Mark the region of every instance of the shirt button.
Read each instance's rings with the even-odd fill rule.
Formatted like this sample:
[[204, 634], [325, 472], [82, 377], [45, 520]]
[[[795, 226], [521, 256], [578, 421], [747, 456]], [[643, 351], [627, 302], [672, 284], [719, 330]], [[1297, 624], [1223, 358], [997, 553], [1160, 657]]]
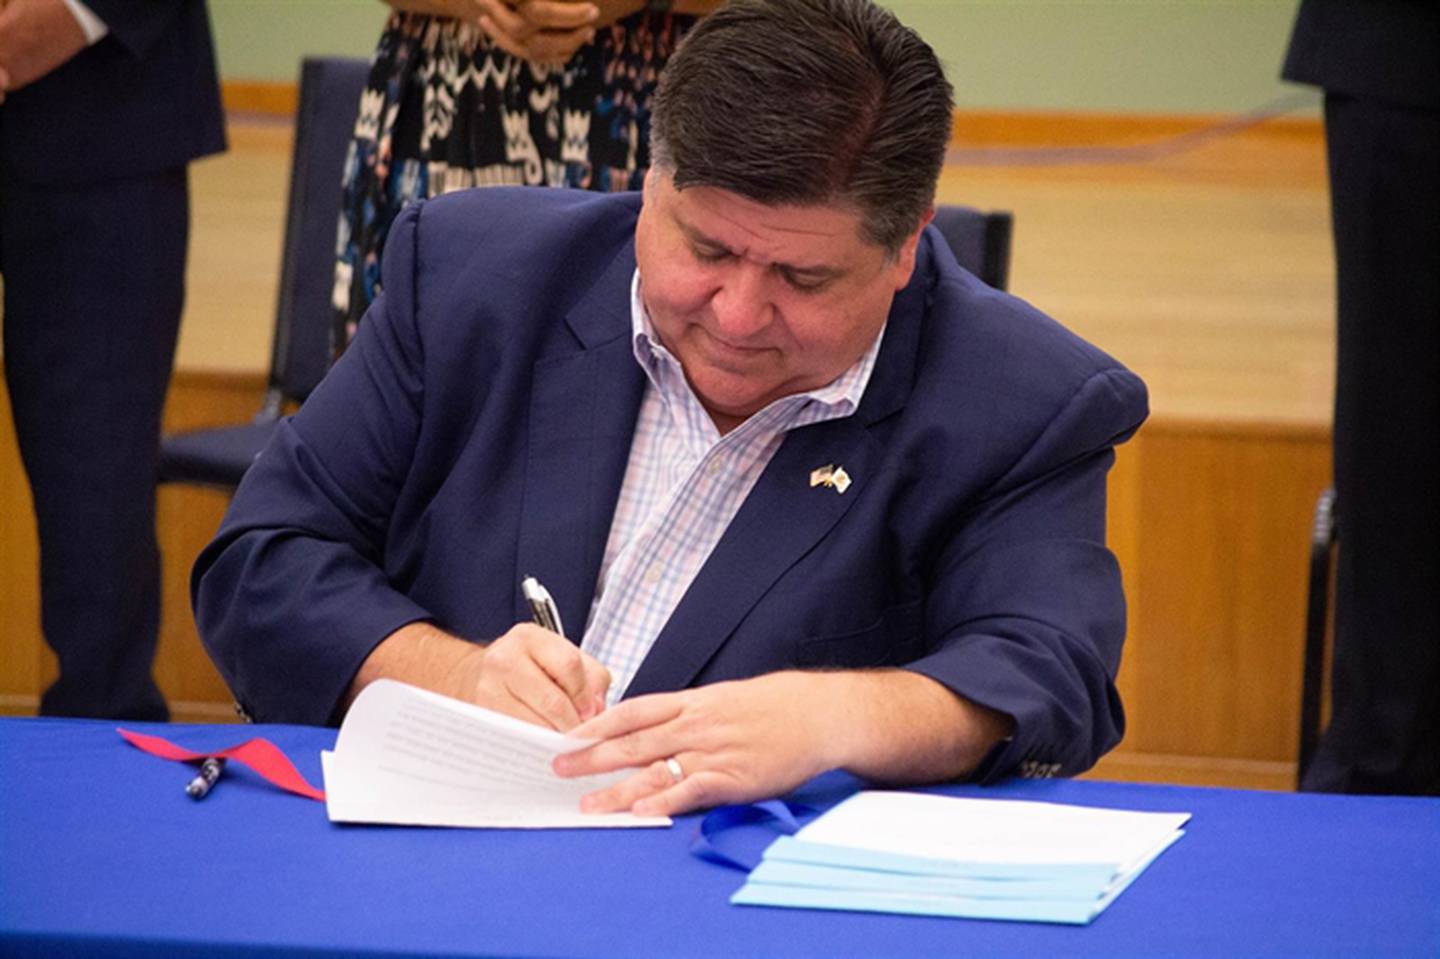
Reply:
[[653, 563], [648, 567], [643, 575], [643, 580], [646, 585], [653, 586], [657, 584], [660, 580], [662, 575], [659, 563]]
[[706, 465], [704, 470], [707, 475], [713, 476], [717, 474], [721, 471], [723, 465], [720, 458], [716, 457], [711, 459]]

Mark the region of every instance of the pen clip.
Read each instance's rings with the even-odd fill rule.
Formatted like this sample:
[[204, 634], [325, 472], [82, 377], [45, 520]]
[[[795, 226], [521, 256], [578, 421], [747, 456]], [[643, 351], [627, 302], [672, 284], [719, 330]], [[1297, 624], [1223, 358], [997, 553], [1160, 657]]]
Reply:
[[532, 576], [527, 576], [522, 579], [521, 586], [523, 595], [531, 607], [533, 619], [538, 625], [563, 637], [564, 633], [558, 609], [548, 590]]

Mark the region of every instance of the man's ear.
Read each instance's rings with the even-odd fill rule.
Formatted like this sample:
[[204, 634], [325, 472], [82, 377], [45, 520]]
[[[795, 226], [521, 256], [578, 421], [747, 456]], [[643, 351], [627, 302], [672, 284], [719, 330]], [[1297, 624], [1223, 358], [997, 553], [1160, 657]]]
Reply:
[[[637, 238], [641, 232], [654, 229], [653, 218], [660, 215], [659, 212], [664, 204], [668, 175], [657, 166], [652, 165], [646, 172], [642, 184], [642, 201], [637, 224]], [[667, 188], [673, 190], [673, 184]]]
[[653, 165], [647, 169], [642, 185], [643, 202], [648, 203], [654, 200], [662, 184], [662, 179], [668, 175], [657, 166]]
[[909, 282], [914, 270], [919, 238], [924, 229], [933, 219], [935, 211], [933, 205], [927, 209], [913, 233], [905, 239], [895, 255], [895, 290], [902, 290]]

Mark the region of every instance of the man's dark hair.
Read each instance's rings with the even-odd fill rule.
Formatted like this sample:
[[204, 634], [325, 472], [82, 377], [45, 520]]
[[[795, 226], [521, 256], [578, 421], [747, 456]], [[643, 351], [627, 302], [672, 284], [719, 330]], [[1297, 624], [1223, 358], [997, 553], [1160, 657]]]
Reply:
[[861, 217], [863, 238], [894, 253], [916, 227], [932, 202], [952, 123], [952, 90], [932, 49], [890, 13], [867, 0], [734, 0], [698, 23], [662, 72], [653, 108], [652, 162], [673, 176], [676, 187], [705, 186], [721, 188], [769, 205], [848, 204]]

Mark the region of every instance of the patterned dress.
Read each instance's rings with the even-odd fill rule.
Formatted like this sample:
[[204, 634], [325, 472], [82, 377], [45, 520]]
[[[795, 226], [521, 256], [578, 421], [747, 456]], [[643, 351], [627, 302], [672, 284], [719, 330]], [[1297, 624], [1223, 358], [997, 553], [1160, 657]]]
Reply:
[[478, 27], [448, 18], [397, 12], [388, 20], [376, 52], [345, 165], [337, 244], [332, 345], [337, 355], [353, 337], [359, 319], [379, 292], [380, 256], [391, 221], [407, 202], [466, 187], [500, 185], [560, 186], [599, 190], [639, 189], [649, 162], [648, 136], [651, 103], [658, 74], [695, 17], [638, 13], [602, 29], [563, 66], [538, 65], [514, 58], [491, 44]]

